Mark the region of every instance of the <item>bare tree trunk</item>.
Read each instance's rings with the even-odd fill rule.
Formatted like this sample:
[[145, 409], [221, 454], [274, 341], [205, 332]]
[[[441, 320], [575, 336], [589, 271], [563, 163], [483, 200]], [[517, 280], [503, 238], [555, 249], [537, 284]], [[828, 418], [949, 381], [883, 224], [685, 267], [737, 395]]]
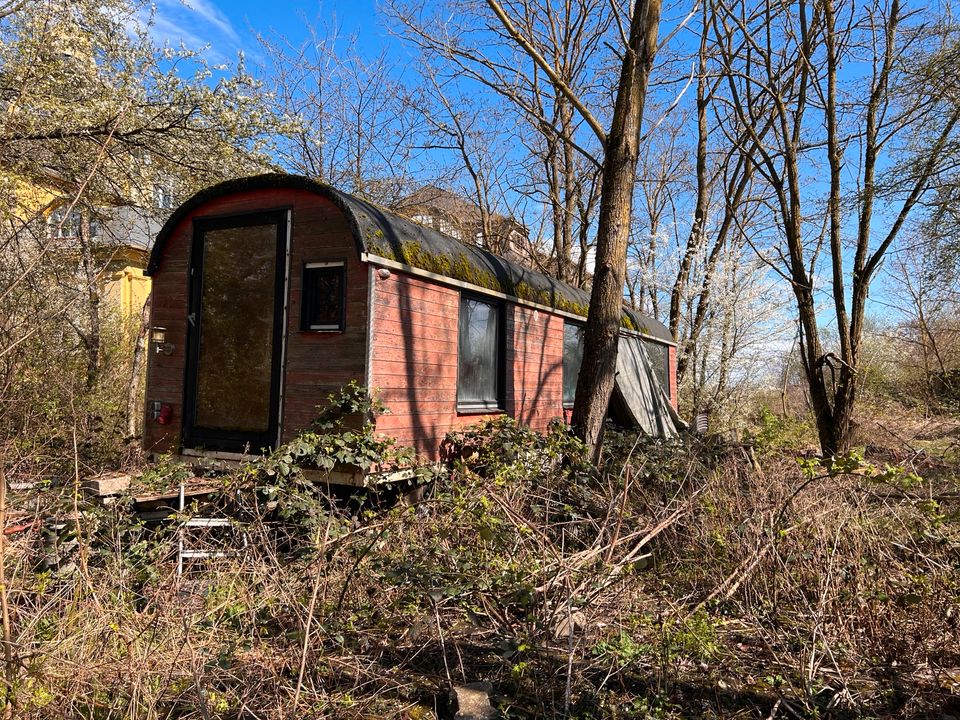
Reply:
[[139, 327], [134, 347], [130, 381], [128, 387], [126, 404], [127, 424], [127, 433], [129, 437], [137, 437], [141, 429], [139, 421], [143, 414], [139, 412], [140, 402], [141, 384], [145, 355], [146, 339], [148, 331], [149, 312], [151, 299], [151, 295], [148, 295], [141, 311]]
[[[563, 212], [562, 232], [564, 252], [562, 281], [569, 282], [573, 280], [570, 268], [573, 242], [574, 220], [576, 207], [575, 158], [575, 150], [567, 143], [563, 143], [563, 183], [564, 195], [561, 207]], [[564, 102], [560, 105], [561, 115], [561, 126], [565, 134], [572, 135], [572, 121], [573, 111], [568, 102]], [[563, 101], [562, 94], [557, 90], [558, 101]]]
[[626, 254], [630, 228], [636, 170], [639, 157], [640, 132], [649, 77], [656, 50], [662, 0], [636, 0], [631, 20], [628, 43], [624, 56], [610, 132], [606, 138], [602, 179], [595, 266], [590, 306], [585, 333], [583, 359], [578, 381], [572, 423], [575, 433], [588, 445], [596, 461], [602, 446], [602, 429], [614, 383], [626, 270]]
[[703, 24], [699, 54], [697, 93], [696, 101], [698, 137], [696, 149], [696, 199], [693, 220], [674, 286], [671, 291], [670, 308], [668, 323], [671, 334], [676, 338], [679, 330], [681, 301], [685, 293], [694, 256], [703, 244], [706, 231], [706, 222], [710, 193], [710, 181], [707, 168], [707, 136], [708, 132], [707, 117], [708, 101], [707, 94], [707, 3], [703, 5]]
[[81, 253], [81, 264], [86, 296], [87, 330], [81, 333], [81, 338], [87, 352], [87, 371], [86, 383], [88, 390], [95, 385], [99, 373], [101, 337], [100, 309], [100, 297], [98, 283], [99, 278], [90, 238], [90, 215], [85, 209], [81, 215], [78, 237]]
[[594, 209], [599, 199], [598, 171], [592, 169], [588, 176], [583, 178], [583, 182], [589, 183], [586, 194], [581, 187], [577, 209], [579, 217], [578, 239], [579, 251], [575, 283], [579, 287], [584, 287], [587, 282], [588, 269], [587, 270], [590, 247], [589, 233], [591, 220], [593, 216]]

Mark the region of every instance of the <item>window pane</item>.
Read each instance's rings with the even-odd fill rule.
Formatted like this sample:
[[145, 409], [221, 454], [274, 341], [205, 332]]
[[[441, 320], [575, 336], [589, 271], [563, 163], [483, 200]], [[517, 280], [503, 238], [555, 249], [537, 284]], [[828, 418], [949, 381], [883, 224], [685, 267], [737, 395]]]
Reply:
[[665, 393], [670, 396], [669, 368], [669, 351], [668, 346], [658, 343], [644, 340], [644, 346], [651, 363], [651, 366], [655, 375], [661, 384]]
[[500, 314], [497, 306], [489, 303], [468, 298], [461, 298], [459, 324], [459, 348], [458, 405], [465, 406], [500, 408], [499, 377], [499, 360]]
[[570, 323], [564, 323], [563, 363], [563, 404], [568, 406], [574, 403], [579, 372], [582, 361], [584, 327]]
[[343, 308], [343, 287], [344, 267], [340, 264], [322, 267], [312, 267], [308, 265], [304, 268], [303, 285], [303, 310], [301, 324], [303, 330], [336, 330], [342, 328]]

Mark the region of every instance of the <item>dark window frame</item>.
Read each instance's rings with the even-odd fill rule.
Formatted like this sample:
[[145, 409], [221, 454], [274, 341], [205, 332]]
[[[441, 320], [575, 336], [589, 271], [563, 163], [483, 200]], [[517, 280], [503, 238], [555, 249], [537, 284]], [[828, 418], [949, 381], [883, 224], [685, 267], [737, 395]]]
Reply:
[[[564, 320], [564, 334], [562, 346], [562, 375], [561, 379], [562, 401], [562, 408], [571, 410], [574, 406], [574, 399], [568, 400], [565, 395], [565, 389], [568, 371], [566, 349], [566, 335], [568, 327], [577, 328], [585, 332], [585, 323], [569, 320]], [[580, 353], [580, 365], [582, 367], [583, 347], [583, 337], [581, 334]], [[580, 368], [578, 365], [577, 374], [579, 375]]]
[[[246, 452], [247, 445], [254, 452], [277, 447], [280, 422], [280, 403], [282, 366], [283, 320], [286, 291], [285, 282], [288, 229], [291, 223], [289, 208], [281, 208], [193, 218], [189, 273], [184, 372], [184, 398], [181, 443], [184, 448], [231, 452]], [[276, 224], [276, 253], [274, 313], [272, 342], [274, 350], [270, 383], [270, 413], [267, 430], [262, 433], [240, 432], [204, 427], [197, 424], [196, 409], [202, 314], [201, 309], [205, 235], [207, 231]]]
[[[317, 260], [305, 261], [301, 266], [300, 332], [319, 333], [331, 333], [344, 332], [346, 328], [346, 259], [341, 259]], [[337, 271], [340, 277], [339, 314], [337, 324], [314, 324], [310, 322], [310, 316], [313, 300], [313, 286], [308, 283], [308, 274], [312, 271], [325, 271], [332, 270]]]
[[[507, 342], [506, 329], [506, 303], [501, 299], [483, 295], [461, 291], [458, 304], [457, 335], [457, 373], [456, 406], [457, 414], [489, 414], [506, 412], [506, 346]], [[494, 403], [462, 402], [460, 398], [461, 384], [461, 374], [460, 321], [464, 301], [479, 302], [492, 307], [496, 310], [498, 324], [496, 336], [495, 360], [496, 364], [495, 378], [496, 386]]]
[[670, 345], [646, 337], [642, 337], [643, 344], [649, 359], [655, 350], [662, 360], [662, 366], [659, 362], [655, 362], [656, 367], [653, 368], [658, 379], [665, 393], [669, 399], [673, 400], [673, 396], [671, 390], [672, 370], [670, 360]]

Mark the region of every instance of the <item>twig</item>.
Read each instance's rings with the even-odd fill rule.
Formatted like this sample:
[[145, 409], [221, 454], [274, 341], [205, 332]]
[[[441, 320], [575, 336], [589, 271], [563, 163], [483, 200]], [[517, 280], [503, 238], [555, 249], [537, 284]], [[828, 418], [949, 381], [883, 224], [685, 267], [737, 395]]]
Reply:
[[6, 537], [4, 531], [6, 520], [6, 491], [7, 485], [2, 463], [0, 463], [0, 610], [2, 618], [5, 692], [4, 697], [4, 718], [8, 720], [12, 718], [16, 706], [15, 683], [16, 668], [14, 662], [12, 635], [8, 603], [8, 596], [6, 576]]
[[[304, 631], [304, 636], [297, 682], [294, 695], [292, 712], [296, 713], [302, 689], [310, 643], [311, 624], [319, 591], [322, 576], [318, 568], [315, 577], [306, 616]], [[329, 537], [331, 522], [331, 516], [328, 512], [322, 545], [317, 541], [317, 556], [322, 556]]]
[[438, 635], [441, 647], [441, 652], [444, 665], [445, 673], [448, 685], [448, 689], [452, 689], [453, 685], [447, 658], [447, 654], [444, 635], [443, 634], [437, 602], [436, 604], [432, 597], [430, 599], [433, 606]]

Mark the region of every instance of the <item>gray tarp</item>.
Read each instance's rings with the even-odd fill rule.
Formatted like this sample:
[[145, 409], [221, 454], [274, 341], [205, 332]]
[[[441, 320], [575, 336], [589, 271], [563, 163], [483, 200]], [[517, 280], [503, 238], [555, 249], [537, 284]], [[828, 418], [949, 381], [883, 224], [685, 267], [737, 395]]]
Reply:
[[621, 336], [618, 345], [616, 387], [623, 401], [621, 409], [626, 415], [625, 419], [652, 436], [667, 438], [677, 437], [686, 426], [672, 406], [669, 399], [653, 369], [641, 338], [629, 336]]

